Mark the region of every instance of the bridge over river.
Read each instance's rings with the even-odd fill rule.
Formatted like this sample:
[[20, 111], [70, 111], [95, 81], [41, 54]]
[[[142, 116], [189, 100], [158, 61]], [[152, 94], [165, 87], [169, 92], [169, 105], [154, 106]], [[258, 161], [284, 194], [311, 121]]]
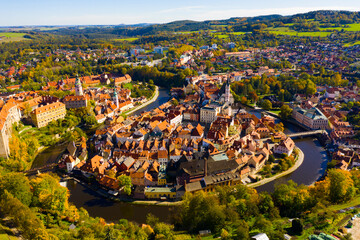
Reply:
[[287, 135], [289, 137], [293, 139], [295, 138], [299, 138], [308, 137], [320, 134], [322, 134], [327, 131], [323, 130], [314, 130], [312, 131], [308, 131], [292, 133]]

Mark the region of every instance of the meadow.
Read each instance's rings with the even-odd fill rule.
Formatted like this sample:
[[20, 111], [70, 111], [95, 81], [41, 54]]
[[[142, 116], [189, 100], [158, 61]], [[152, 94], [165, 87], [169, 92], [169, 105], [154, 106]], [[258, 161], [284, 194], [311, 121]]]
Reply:
[[113, 41], [117, 41], [124, 42], [122, 41], [132, 42], [140, 38], [134, 37], [132, 38], [122, 38], [112, 39]]
[[16, 41], [27, 40], [27, 39], [23, 37], [27, 34], [23, 33], [7, 32], [0, 32], [0, 40], [1, 38], [0, 42], [5, 42]]

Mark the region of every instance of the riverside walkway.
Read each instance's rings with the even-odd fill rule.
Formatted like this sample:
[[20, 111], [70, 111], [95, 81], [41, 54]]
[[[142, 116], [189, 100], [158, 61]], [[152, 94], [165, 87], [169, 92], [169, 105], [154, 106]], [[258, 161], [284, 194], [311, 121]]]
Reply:
[[255, 188], [270, 182], [287, 175], [293, 172], [300, 167], [304, 160], [304, 153], [300, 150], [302, 149], [297, 148], [299, 152], [298, 158], [297, 159], [295, 163], [292, 167], [285, 171], [275, 175], [275, 176], [268, 178], [266, 178], [257, 182], [248, 184], [246, 186], [250, 187]]
[[134, 108], [128, 112], [124, 113], [127, 115], [130, 115], [140, 109], [143, 108], [152, 103], [158, 98], [159, 94], [159, 88], [160, 87], [156, 86], [155, 93], [153, 97], [149, 100], [142, 104]]

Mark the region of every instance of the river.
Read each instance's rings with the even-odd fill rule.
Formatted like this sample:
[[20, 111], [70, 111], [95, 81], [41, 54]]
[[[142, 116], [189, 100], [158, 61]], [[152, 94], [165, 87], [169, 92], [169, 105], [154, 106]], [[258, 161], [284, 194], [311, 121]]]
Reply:
[[[123, 218], [140, 223], [144, 223], [146, 218], [147, 213], [151, 213], [158, 217], [161, 221], [168, 222], [170, 221], [170, 215], [175, 211], [173, 207], [149, 205], [151, 206], [140, 205], [123, 202], [114, 202], [106, 199], [87, 188], [75, 182], [69, 181], [68, 186], [70, 193], [69, 201], [75, 204], [78, 208], [83, 207], [88, 211], [91, 216], [96, 217], [101, 217], [108, 221], [116, 221]], [[319, 179], [323, 174], [326, 169], [327, 159], [328, 159], [324, 149], [320, 145], [319, 141], [313, 138], [306, 138], [295, 140], [296, 145], [303, 151], [305, 156], [303, 164], [296, 170], [292, 173], [283, 177], [256, 188], [259, 191], [267, 191], [272, 192], [276, 184], [286, 183], [288, 180], [292, 180], [296, 183], [310, 185]], [[159, 89], [159, 98], [154, 102], [144, 108], [137, 111], [132, 114], [139, 114], [143, 111], [148, 111], [157, 107], [169, 100], [170, 96], [168, 90], [164, 89]], [[292, 133], [302, 130], [291, 124], [285, 124], [285, 133]], [[259, 118], [261, 113], [254, 112]]]
[[115, 202], [107, 199], [98, 194], [92, 190], [72, 180], [67, 182], [67, 186], [70, 192], [70, 196], [69, 201], [73, 203], [78, 208], [82, 207], [86, 209], [92, 217], [100, 217], [104, 218], [107, 222], [115, 222], [121, 219], [127, 219], [139, 223], [145, 223], [147, 214], [150, 213], [154, 215], [164, 222], [170, 223], [172, 213], [174, 208], [173, 207], [163, 206], [149, 205], [133, 204], [126, 202]]
[[159, 88], [159, 95], [157, 99], [155, 101], [148, 105], [143, 108], [140, 109], [131, 114], [132, 115], [137, 115], [143, 112], [146, 112], [156, 108], [165, 103], [170, 99], [169, 91], [168, 90], [163, 88]]
[[[274, 188], [276, 184], [281, 184], [285, 183], [290, 180], [292, 180], [298, 184], [310, 185], [321, 178], [326, 170], [328, 159], [325, 149], [321, 146], [320, 142], [316, 138], [308, 137], [307, 138], [299, 139], [294, 140], [295, 144], [303, 151], [304, 155], [304, 160], [301, 166], [293, 172], [285, 176], [263, 185], [256, 188], [256, 190], [260, 192], [263, 191], [273, 192]], [[290, 123], [284, 123], [285, 130], [283, 131], [287, 134], [303, 131], [304, 130]], [[261, 117], [260, 113], [253, 110], [248, 112], [254, 113], [257, 117]]]

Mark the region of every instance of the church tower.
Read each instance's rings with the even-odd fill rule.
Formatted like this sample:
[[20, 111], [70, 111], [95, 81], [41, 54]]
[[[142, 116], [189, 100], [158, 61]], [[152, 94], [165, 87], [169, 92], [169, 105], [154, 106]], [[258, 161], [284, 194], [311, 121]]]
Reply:
[[81, 96], [83, 95], [83, 91], [80, 79], [77, 75], [75, 82], [75, 88], [76, 96]]
[[225, 102], [228, 103], [230, 102], [230, 94], [231, 96], [230, 87], [230, 82], [228, 77], [225, 88]]
[[113, 100], [114, 104], [118, 107], [116, 108], [119, 108], [119, 102], [116, 88], [115, 86], [114, 89]]

